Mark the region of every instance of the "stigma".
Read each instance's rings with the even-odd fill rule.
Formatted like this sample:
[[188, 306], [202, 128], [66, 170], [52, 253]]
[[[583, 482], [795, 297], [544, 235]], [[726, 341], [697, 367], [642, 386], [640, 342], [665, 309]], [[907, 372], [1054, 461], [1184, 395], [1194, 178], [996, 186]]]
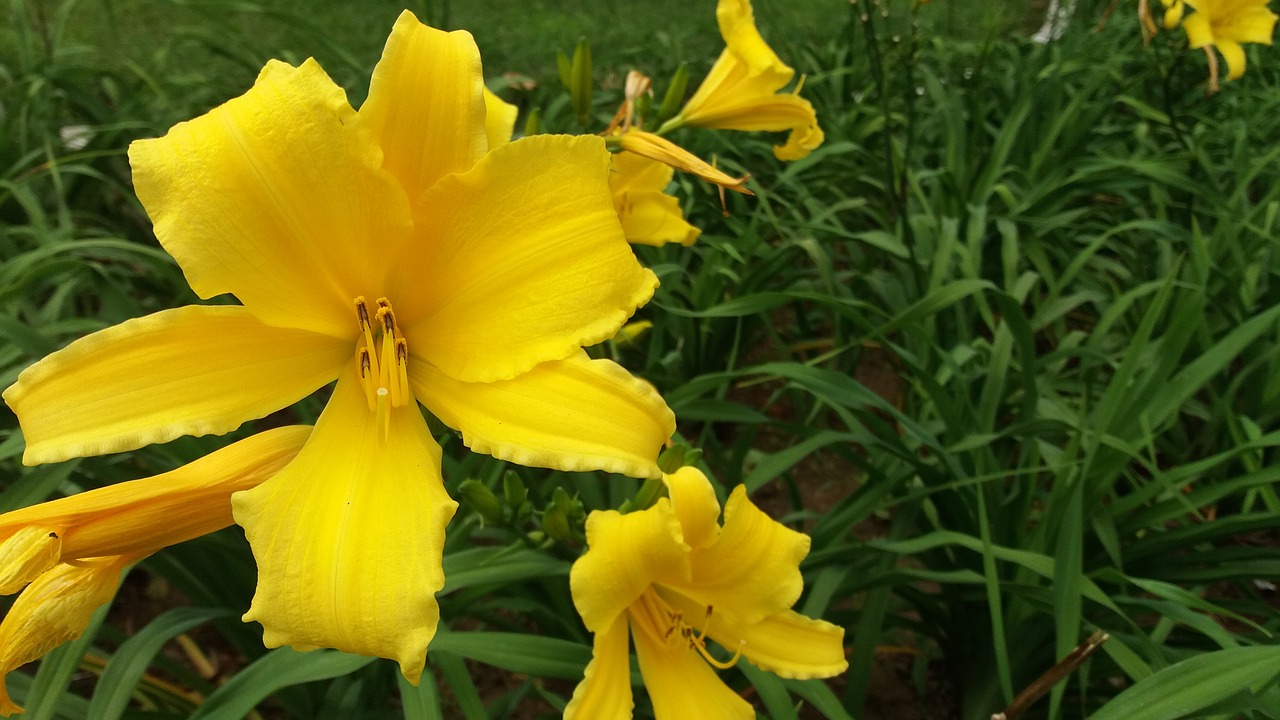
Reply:
[[370, 411], [375, 413], [384, 439], [389, 431], [391, 409], [408, 405], [412, 402], [407, 375], [408, 352], [407, 341], [400, 333], [391, 304], [386, 298], [378, 298], [372, 315], [364, 297], [360, 296], [353, 301], [361, 335], [356, 349], [356, 366]]

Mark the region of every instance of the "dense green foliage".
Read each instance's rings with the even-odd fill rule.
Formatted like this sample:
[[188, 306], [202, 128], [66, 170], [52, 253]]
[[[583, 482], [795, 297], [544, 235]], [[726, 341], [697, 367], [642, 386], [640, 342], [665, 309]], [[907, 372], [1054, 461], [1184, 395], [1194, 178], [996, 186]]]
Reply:
[[[1086, 2], [1060, 42], [1042, 46], [1025, 40], [1020, 17], [976, 18], [946, 1], [872, 9], [840, 0], [757, 2], [761, 28], [801, 73], [828, 137], [819, 151], [789, 166], [775, 161], [768, 136], [683, 130], [674, 139], [731, 170], [752, 173], [756, 197], [729, 196], [727, 217], [714, 189], [681, 175], [675, 192], [704, 234], [695, 246], [636, 250], [663, 281], [656, 299], [637, 315], [655, 325], [637, 344], [597, 348], [657, 385], [679, 418], [681, 435], [726, 489], [743, 482], [765, 509], [814, 538], [800, 611], [844, 625], [851, 669], [833, 682], [779, 680], [742, 664], [723, 675], [771, 718], [990, 717], [1097, 629], [1111, 639], [1025, 715], [1054, 718], [1278, 717], [1280, 540], [1280, 290], [1275, 262], [1280, 246], [1280, 55], [1268, 47], [1252, 53], [1249, 74], [1206, 99], [1204, 58], [1171, 33], [1144, 48], [1128, 2], [1095, 32], [1104, 4]], [[264, 718], [554, 717], [590, 656], [589, 638], [572, 609], [566, 574], [581, 545], [544, 539], [543, 513], [619, 507], [640, 489], [636, 480], [512, 467], [471, 453], [441, 427], [449, 493], [470, 478], [490, 486], [506, 508], [501, 522], [486, 521], [465, 502], [448, 530], [441, 628], [428, 657], [438, 684], [404, 685], [391, 663], [326, 652], [264, 651], [259, 627], [239, 622], [254, 588], [253, 556], [236, 528], [172, 548], [139, 564], [105, 623], [8, 682], [32, 718], [242, 718], [257, 705]], [[31, 362], [87, 332], [194, 299], [130, 190], [125, 148], [246, 89], [265, 59], [316, 56], [357, 102], [398, 7], [357, 14], [355, 3], [304, 14], [303, 3], [13, 2], [0, 39], [0, 387]], [[553, 61], [584, 33], [594, 44], [598, 131], [620, 101], [620, 76], [635, 65], [653, 74], [659, 94], [680, 62], [698, 79], [720, 48], [709, 0], [702, 20], [651, 35], [678, 3], [605, 3], [587, 24], [564, 26], [586, 3], [434, 3], [414, 8], [423, 17], [474, 31], [493, 86], [552, 131], [577, 131]], [[228, 438], [189, 438], [131, 453], [25, 469], [16, 418], [0, 409], [0, 510], [166, 470], [228, 443]], [[315, 418], [324, 393], [287, 412], [295, 421]], [[220, 662], [217, 675], [202, 675], [191, 658], [203, 654]], [[533, 78], [536, 88], [506, 87], [505, 70]], [[160, 651], [188, 632], [193, 649]]]

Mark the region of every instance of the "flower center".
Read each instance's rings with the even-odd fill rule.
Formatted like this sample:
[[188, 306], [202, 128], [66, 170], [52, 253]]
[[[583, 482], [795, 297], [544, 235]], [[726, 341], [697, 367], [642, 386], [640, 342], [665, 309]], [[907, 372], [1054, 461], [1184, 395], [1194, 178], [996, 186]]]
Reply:
[[370, 410], [376, 413], [385, 438], [389, 430], [391, 408], [405, 406], [413, 401], [409, 390], [407, 374], [408, 349], [406, 339], [400, 335], [391, 304], [385, 297], [376, 300], [376, 309], [372, 315], [364, 297], [360, 296], [353, 301], [362, 336], [357, 347], [356, 355], [357, 367]]
[[714, 667], [721, 669], [728, 669], [734, 666], [743, 653], [741, 645], [728, 661], [721, 661], [712, 656], [706, 646], [707, 633], [713, 617], [713, 607], [708, 605], [699, 630], [686, 620], [682, 611], [674, 609], [661, 597], [655, 588], [649, 587], [629, 609], [633, 622], [644, 632], [670, 646], [686, 645]]

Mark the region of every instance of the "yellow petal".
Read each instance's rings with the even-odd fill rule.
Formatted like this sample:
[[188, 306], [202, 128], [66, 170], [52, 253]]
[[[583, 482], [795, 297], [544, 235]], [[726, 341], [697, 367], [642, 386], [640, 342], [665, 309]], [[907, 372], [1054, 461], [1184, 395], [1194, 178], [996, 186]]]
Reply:
[[664, 191], [674, 178], [674, 171], [670, 166], [630, 152], [621, 152], [611, 154], [611, 169], [609, 178], [610, 188], [616, 198], [620, 192], [651, 191]]
[[638, 477], [660, 478], [656, 457], [674, 430], [674, 416], [653, 388], [609, 360], [590, 360], [581, 351], [567, 359], [545, 363], [511, 380], [485, 383], [457, 382], [423, 360], [409, 362], [409, 380], [415, 396], [444, 423], [460, 431], [468, 448], [523, 465], [573, 471], [603, 470]]
[[593, 645], [593, 656], [585, 671], [583, 679], [577, 686], [563, 714], [564, 720], [631, 720], [634, 705], [630, 677], [628, 620], [625, 615], [619, 615], [605, 628], [595, 634]]
[[16, 527], [0, 546], [0, 595], [8, 595], [18, 591], [58, 562], [61, 551], [61, 536], [48, 523], [40, 525], [24, 525]]
[[241, 306], [189, 306], [148, 315], [86, 336], [22, 371], [16, 383], [4, 392], [4, 399], [19, 417], [27, 445], [23, 459], [29, 465], [134, 449], [185, 435], [221, 434], [301, 399], [334, 377], [338, 369], [354, 355], [353, 343], [310, 332], [266, 326]]
[[750, 501], [743, 486], [737, 486], [726, 503], [724, 524], [718, 539], [712, 546], [694, 551], [691, 557], [692, 579], [688, 585], [672, 585], [678, 590], [703, 606], [713, 607], [716, 615], [727, 615], [735, 622], [750, 624], [787, 610], [795, 603], [803, 589], [803, 579], [798, 569], [809, 548], [809, 538], [780, 524], [761, 511]]
[[1196, 49], [1214, 44], [1214, 37], [1208, 15], [1202, 12], [1194, 12], [1183, 21], [1182, 26], [1187, 35], [1190, 47]]
[[746, 66], [748, 75], [759, 82], [777, 88], [787, 84], [795, 72], [781, 60], [766, 43], [757, 28], [750, 0], [719, 0], [716, 12], [719, 29], [728, 49]]
[[639, 667], [652, 702], [656, 720], [681, 720], [685, 718], [697, 718], [701, 720], [750, 720], [756, 717], [752, 706], [729, 689], [700, 655], [690, 648], [685, 640], [675, 635], [657, 637], [641, 628], [649, 628], [648, 624], [635, 623], [633, 635]]
[[653, 328], [653, 322], [646, 320], [635, 321], [629, 322], [621, 328], [611, 341], [620, 347], [627, 347], [635, 344], [648, 332]]
[[1258, 5], [1240, 10], [1224, 27], [1220, 34], [1224, 37], [1237, 42], [1246, 42], [1270, 45], [1278, 16], [1267, 8], [1265, 2]]
[[844, 629], [825, 621], [815, 620], [791, 611], [787, 611], [753, 624], [723, 623], [712, 622], [706, 632], [724, 647], [733, 650], [741, 648], [744, 657], [759, 668], [772, 672], [782, 677], [803, 679], [831, 677], [847, 670], [843, 646]]
[[416, 213], [431, 221], [421, 224], [412, 251], [405, 260], [395, 308], [412, 352], [428, 359], [450, 377], [469, 382], [509, 379], [544, 361], [562, 359], [580, 348], [611, 338], [638, 306], [648, 301], [659, 281], [639, 264], [623, 236], [607, 185], [609, 159], [602, 140], [595, 137], [535, 136], [494, 148], [469, 172], [444, 179], [424, 195]]
[[679, 522], [667, 498], [660, 498], [656, 504], [646, 510], [623, 515], [615, 511], [594, 511], [587, 517], [586, 530], [588, 549], [572, 566], [570, 577], [571, 590], [575, 605], [587, 628], [593, 632], [600, 633], [611, 627], [631, 604], [654, 583], [685, 580], [689, 577], [688, 546], [681, 541]]
[[[5, 675], [27, 663], [36, 660], [63, 643], [78, 637], [84, 632], [94, 611], [112, 599], [119, 584], [120, 570], [139, 559], [139, 555], [98, 559], [74, 565], [57, 565], [39, 576], [19, 596], [0, 625], [0, 675]], [[19, 714], [23, 710], [12, 702], [0, 680], [0, 715]]]
[[682, 467], [674, 473], [662, 475], [673, 507], [680, 521], [684, 542], [693, 548], [704, 548], [715, 542], [721, 530], [718, 521], [721, 510], [714, 488], [704, 474], [695, 467]]
[[223, 448], [172, 471], [147, 478], [110, 485], [20, 509], [0, 515], [0, 537], [9, 537], [0, 548], [0, 557], [4, 557], [4, 548], [26, 536], [57, 534], [55, 561], [150, 552], [227, 527], [232, 523], [230, 494], [257, 486], [286, 465], [302, 447], [311, 432], [310, 426], [289, 426], [264, 431]]
[[399, 16], [373, 74], [368, 97], [359, 112], [360, 121], [371, 129], [374, 138], [384, 151], [384, 167], [399, 180], [411, 201], [445, 175], [470, 169], [485, 152], [485, 104], [480, 95], [483, 87], [480, 55], [472, 36], [466, 31], [444, 32], [424, 25], [407, 9]]
[[422, 672], [427, 647], [436, 630], [440, 612], [433, 596], [444, 584], [441, 562], [445, 528], [457, 505], [444, 491], [440, 476], [440, 452], [416, 404], [390, 410], [388, 433], [370, 410], [353, 368], [343, 373], [309, 440], [292, 463], [259, 487], [233, 495], [234, 520], [244, 527], [258, 565], [259, 579], [253, 602], [244, 620], [261, 622], [266, 646], [290, 645], [300, 650], [324, 647], [397, 660], [405, 677], [416, 685]]
[[483, 93], [485, 108], [485, 128], [489, 149], [511, 142], [518, 113], [518, 107], [507, 102], [485, 87]]
[[628, 152], [623, 152], [612, 155], [612, 171], [610, 175], [610, 187], [627, 242], [656, 246], [674, 242], [689, 246], [696, 240], [701, 232], [685, 221], [679, 201], [664, 192], [674, 173], [672, 168], [660, 162]]
[[1185, 9], [1185, 2], [1176, 2], [1170, 3], [1166, 1], [1166, 7], [1163, 20], [1164, 27], [1168, 30], [1172, 30], [1181, 22]]
[[1228, 79], [1234, 80], [1239, 78], [1244, 74], [1246, 67], [1246, 55], [1242, 46], [1236, 42], [1225, 40], [1219, 40], [1215, 45], [1225, 60], [1228, 67]]
[[395, 179], [381, 168], [382, 152], [366, 130], [359, 127], [344, 94], [311, 59], [298, 68], [274, 61], [267, 65], [250, 91], [198, 118], [176, 125], [163, 138], [133, 142], [129, 152], [135, 190], [154, 222], [157, 238], [182, 268], [190, 285], [203, 299], [230, 291], [267, 324], [300, 328], [342, 337], [353, 336], [352, 300], [357, 296], [382, 297], [382, 282], [398, 246], [406, 240], [411, 222], [407, 200]]

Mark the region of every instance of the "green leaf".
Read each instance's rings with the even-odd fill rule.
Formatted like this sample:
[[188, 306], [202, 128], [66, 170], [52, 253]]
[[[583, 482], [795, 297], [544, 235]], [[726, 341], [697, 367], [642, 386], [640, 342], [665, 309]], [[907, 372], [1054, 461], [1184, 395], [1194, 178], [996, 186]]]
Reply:
[[1089, 720], [1175, 720], [1188, 717], [1199, 716], [1198, 712], [1244, 691], [1258, 691], [1274, 683], [1280, 675], [1280, 646], [1234, 648], [1201, 654], [1166, 668], [1142, 680], [1118, 695], [1091, 716]]
[[436, 685], [434, 675], [425, 672], [416, 688], [406, 680], [403, 675], [397, 672], [401, 702], [403, 706], [405, 720], [444, 720], [439, 691]]
[[160, 615], [119, 647], [106, 666], [90, 702], [88, 717], [98, 720], [113, 720], [122, 716], [140, 680], [161, 648], [175, 636], [212, 619], [233, 614], [227, 608], [175, 608]]
[[209, 696], [201, 707], [191, 716], [190, 720], [241, 720], [261, 702], [280, 689], [298, 684], [342, 676], [356, 671], [373, 662], [376, 658], [353, 655], [332, 650], [318, 650], [302, 653], [287, 647], [281, 647], [271, 651], [242, 670]]
[[432, 651], [447, 651], [489, 665], [513, 672], [545, 677], [553, 677], [577, 680], [581, 678], [592, 652], [589, 646], [555, 638], [512, 633], [490, 632], [464, 632], [446, 631], [441, 629], [431, 644]]

